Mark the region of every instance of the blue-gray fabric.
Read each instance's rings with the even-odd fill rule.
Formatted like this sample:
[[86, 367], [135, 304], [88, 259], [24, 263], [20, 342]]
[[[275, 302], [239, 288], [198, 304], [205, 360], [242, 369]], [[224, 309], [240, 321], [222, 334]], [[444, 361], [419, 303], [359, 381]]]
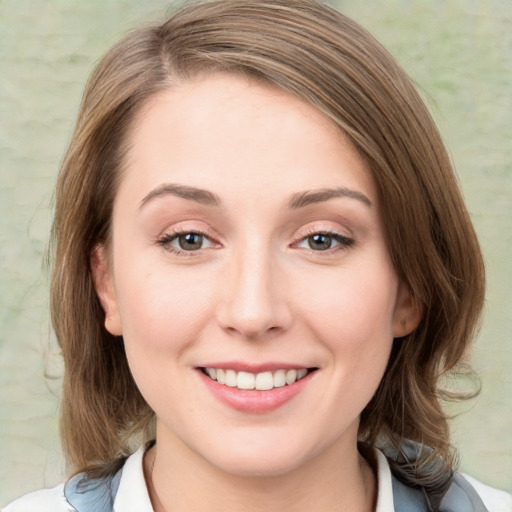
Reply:
[[86, 473], [81, 473], [76, 475], [67, 481], [64, 488], [64, 494], [68, 502], [75, 508], [77, 512], [113, 512], [113, 507], [115, 499], [119, 486], [122, 473], [122, 468], [116, 473], [110, 477], [98, 479], [89, 479]]
[[[85, 473], [81, 473], [68, 480], [64, 489], [64, 493], [67, 500], [78, 512], [112, 512], [122, 473], [122, 467], [114, 476], [101, 479], [89, 479]], [[443, 498], [439, 508], [436, 512], [489, 512], [472, 486], [459, 474], [455, 472], [451, 484]], [[392, 476], [393, 497], [395, 506], [395, 512], [430, 512], [426, 499], [422, 491], [405, 485]]]
[[[451, 484], [443, 497], [439, 506], [436, 512], [489, 512], [481, 499], [473, 487], [460, 474], [454, 473]], [[400, 482], [392, 474], [392, 484], [395, 512], [431, 512], [427, 502], [422, 490], [409, 487]]]

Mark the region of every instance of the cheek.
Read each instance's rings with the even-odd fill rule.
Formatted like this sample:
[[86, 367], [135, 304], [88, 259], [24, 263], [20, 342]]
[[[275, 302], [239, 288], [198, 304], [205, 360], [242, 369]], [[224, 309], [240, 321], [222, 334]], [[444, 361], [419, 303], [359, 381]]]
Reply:
[[143, 351], [147, 356], [154, 352], [168, 351], [173, 352], [180, 350], [197, 338], [208, 317], [208, 311], [212, 304], [211, 295], [212, 286], [207, 280], [196, 274], [178, 269], [173, 271], [151, 270], [137, 273], [132, 264], [129, 278], [122, 279], [121, 287], [118, 291], [119, 305], [123, 334], [128, 351], [133, 352]]
[[159, 270], [137, 272], [132, 265], [129, 277], [122, 280], [118, 295], [125, 350], [130, 369], [139, 389], [154, 412], [180, 417], [184, 414], [179, 407], [184, 407], [180, 390], [187, 386], [188, 372], [183, 371], [187, 366], [187, 350], [197, 342], [209, 317], [208, 309], [210, 304], [211, 288], [202, 279], [202, 286], [184, 272], [176, 271], [170, 274]]
[[[344, 425], [347, 417], [354, 418], [358, 416], [374, 395], [383, 376], [389, 359], [393, 341], [393, 314], [396, 285], [392, 275], [390, 279], [367, 279], [359, 274], [359, 278], [344, 278], [331, 287], [322, 300], [317, 300], [314, 305], [314, 319], [308, 324], [316, 330], [315, 335], [322, 343], [330, 355], [329, 380], [329, 390], [326, 394], [332, 401], [326, 400], [325, 407], [333, 421]], [[332, 403], [337, 405], [332, 411]]]
[[309, 323], [324, 333], [324, 337], [336, 341], [336, 345], [350, 346], [361, 349], [363, 345], [373, 345], [372, 340], [393, 339], [393, 320], [398, 284], [393, 272], [388, 270], [385, 264], [372, 270], [372, 266], [346, 268], [339, 272], [333, 272], [323, 278], [317, 274], [311, 282], [304, 282], [305, 287], [302, 292], [298, 291], [296, 295], [302, 297], [304, 304], [302, 309], [309, 319]]
[[351, 402], [358, 409], [365, 405], [373, 395], [384, 373], [389, 357], [393, 341], [393, 320], [398, 283], [393, 271], [386, 265], [384, 261], [381, 265], [344, 268], [342, 272], [335, 273], [323, 281], [317, 276], [315, 287], [310, 282], [308, 288], [317, 292], [302, 295], [305, 299], [303, 313], [309, 329], [324, 346], [330, 354], [332, 380], [334, 391], [341, 403]]

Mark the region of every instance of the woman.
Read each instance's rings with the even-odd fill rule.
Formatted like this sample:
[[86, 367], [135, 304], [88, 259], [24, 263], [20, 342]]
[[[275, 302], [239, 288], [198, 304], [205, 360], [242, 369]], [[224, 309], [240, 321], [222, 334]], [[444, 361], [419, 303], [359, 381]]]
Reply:
[[62, 437], [73, 476], [62, 486], [29, 495], [7, 507], [5, 511], [26, 510], [130, 511], [231, 510], [408, 510], [511, 510], [511, 497], [456, 472], [437, 380], [459, 368], [474, 331], [483, 302], [484, 276], [481, 253], [439, 134], [412, 84], [393, 58], [363, 28], [327, 6], [311, 1], [218, 1], [190, 5], [161, 25], [138, 30], [122, 40], [102, 60], [89, 80], [72, 140], [57, 183], [54, 231], [55, 263], [52, 286], [52, 316], [66, 365], [62, 411]]

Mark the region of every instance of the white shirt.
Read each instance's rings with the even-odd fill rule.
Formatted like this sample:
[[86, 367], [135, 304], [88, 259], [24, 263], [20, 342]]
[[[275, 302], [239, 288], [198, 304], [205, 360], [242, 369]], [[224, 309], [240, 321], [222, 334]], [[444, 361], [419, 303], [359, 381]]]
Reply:
[[[124, 466], [119, 487], [114, 504], [114, 512], [154, 512], [152, 507], [144, 477], [143, 466], [144, 446], [127, 459]], [[74, 508], [68, 503], [64, 495], [64, 483], [51, 489], [44, 489], [26, 495], [4, 508], [1, 512], [75, 512]], [[386, 458], [379, 450], [375, 449], [377, 465], [378, 494], [376, 512], [394, 512], [391, 472]], [[492, 488], [465, 474], [465, 479], [473, 486], [490, 512], [512, 512], [512, 496], [506, 492]]]

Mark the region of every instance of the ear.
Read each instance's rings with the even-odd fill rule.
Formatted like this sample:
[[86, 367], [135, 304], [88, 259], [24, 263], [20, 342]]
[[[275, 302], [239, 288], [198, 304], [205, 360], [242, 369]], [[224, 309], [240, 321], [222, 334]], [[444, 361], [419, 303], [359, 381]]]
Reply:
[[422, 318], [422, 308], [416, 297], [415, 298], [407, 285], [401, 283], [398, 289], [397, 298], [394, 315], [393, 326], [395, 338], [400, 338], [406, 336], [416, 329]]
[[90, 262], [92, 275], [96, 293], [99, 299], [105, 314], [105, 327], [107, 331], [114, 335], [118, 336], [122, 335], [122, 329], [112, 275], [109, 263], [105, 251], [104, 245], [97, 245], [92, 252]]

